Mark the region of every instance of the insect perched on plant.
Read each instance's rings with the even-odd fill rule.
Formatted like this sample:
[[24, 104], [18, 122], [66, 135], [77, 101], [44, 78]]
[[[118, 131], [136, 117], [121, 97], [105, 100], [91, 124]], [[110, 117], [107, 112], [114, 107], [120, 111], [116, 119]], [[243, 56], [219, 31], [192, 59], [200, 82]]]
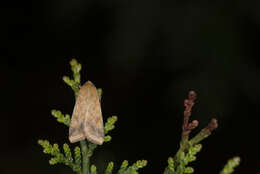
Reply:
[[104, 141], [104, 129], [101, 108], [100, 101], [97, 89], [96, 88], [92, 82], [88, 81], [82, 86], [81, 86], [77, 97], [72, 116], [69, 129], [69, 139], [71, 143], [77, 142], [83, 140], [87, 138], [87, 140], [95, 144], [101, 145]]

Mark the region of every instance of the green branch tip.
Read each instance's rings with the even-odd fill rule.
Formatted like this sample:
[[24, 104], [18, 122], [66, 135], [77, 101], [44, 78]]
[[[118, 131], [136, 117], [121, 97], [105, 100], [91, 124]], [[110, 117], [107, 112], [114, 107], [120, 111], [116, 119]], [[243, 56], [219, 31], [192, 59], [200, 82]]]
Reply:
[[61, 113], [61, 111], [53, 109], [52, 111], [51, 109], [51, 113], [56, 119], [57, 117], [57, 121], [66, 125], [67, 126], [71, 125], [70, 124], [70, 115], [68, 114], [65, 115]]
[[109, 162], [109, 163], [105, 171], [105, 174], [112, 174], [113, 169], [114, 165], [114, 163], [113, 162]]
[[138, 174], [138, 172], [137, 171], [142, 168], [146, 166], [147, 165], [147, 161], [145, 160], [139, 160], [137, 161], [132, 165], [128, 167], [128, 161], [126, 160], [125, 159], [122, 163], [122, 164], [118, 172], [118, 174]]
[[66, 158], [67, 158], [67, 162], [72, 163], [73, 163], [73, 160], [70, 148], [69, 148], [68, 144], [65, 143], [63, 146], [64, 153]]
[[139, 169], [145, 167], [147, 164], [147, 160], [139, 160], [135, 163], [136, 165]]
[[173, 173], [174, 171], [174, 159], [171, 157], [169, 157], [168, 160], [168, 169], [171, 170], [169, 171]]
[[122, 169], [122, 165], [119, 171], [120, 174], [122, 173], [125, 174], [125, 173], [128, 174], [138, 174], [138, 173], [137, 171], [142, 168], [146, 166], [147, 165], [147, 161], [145, 160], [140, 160], [136, 161], [132, 166], [129, 166], [126, 170]]
[[202, 145], [200, 144], [196, 144], [196, 145], [189, 148], [188, 151], [189, 154], [195, 155], [199, 152], [201, 151], [202, 147]]
[[100, 100], [101, 100], [103, 92], [101, 88], [98, 88], [97, 91], [98, 91], [99, 99]]
[[80, 78], [81, 78], [80, 74], [81, 68], [81, 64], [80, 64], [75, 60], [77, 59], [72, 59], [70, 62], [72, 73], [73, 71], [73, 79], [71, 79], [71, 78], [67, 76], [63, 76], [63, 81], [68, 85], [71, 87], [75, 94], [76, 97], [80, 88]]
[[104, 142], [108, 142], [112, 140], [112, 137], [108, 135], [104, 137]]
[[187, 153], [186, 154], [184, 158], [184, 164], [187, 165], [187, 164], [196, 160], [196, 156], [195, 155], [199, 152], [201, 151], [202, 147], [202, 145], [200, 144], [198, 144], [189, 148]]
[[73, 71], [73, 75], [75, 83], [80, 84], [80, 74], [81, 68], [82, 68], [80, 63], [78, 63], [76, 59], [72, 59], [70, 62], [72, 73]]
[[194, 169], [191, 167], [187, 167], [184, 169], [184, 173], [186, 174], [190, 174], [194, 172]]
[[117, 116], [112, 116], [108, 118], [105, 124], [104, 129], [105, 134], [106, 134], [110, 131], [114, 129], [116, 127], [114, 125], [117, 120]]
[[90, 173], [92, 174], [96, 174], [97, 173], [97, 169], [95, 165], [92, 164], [90, 169]]
[[72, 59], [70, 62], [71, 68], [72, 66], [72, 71], [76, 73], [80, 72], [82, 67], [81, 68], [81, 64], [77, 62], [77, 60], [76, 59]]
[[80, 88], [80, 83], [76, 82], [76, 81], [71, 79], [67, 76], [63, 76], [63, 80], [67, 85], [71, 87], [74, 92], [74, 93], [76, 97], [78, 93]]
[[[79, 161], [77, 158], [77, 162], [74, 163], [73, 161], [74, 161], [72, 157], [71, 151], [68, 145], [68, 144], [65, 143], [63, 146], [64, 154], [61, 153], [59, 148], [58, 144], [54, 144], [52, 145], [46, 140], [39, 140], [38, 143], [39, 144], [43, 147], [43, 152], [47, 154], [49, 154], [53, 156], [49, 161], [49, 164], [52, 165], [60, 163], [63, 163], [68, 166], [72, 168], [73, 171], [79, 174], [81, 170], [80, 163], [79, 165]], [[78, 148], [77, 151], [79, 151]]]
[[126, 160], [125, 159], [122, 163], [120, 168], [122, 169], [126, 169], [128, 165], [128, 161]]
[[50, 141], [44, 140], [38, 140], [38, 144], [40, 144], [44, 149], [44, 151], [43, 152], [47, 154], [50, 154], [51, 152], [51, 146], [49, 142]]
[[119, 174], [125, 174], [126, 171], [128, 166], [128, 161], [126, 160], [125, 159], [122, 163], [120, 168], [118, 172], [116, 173]]
[[240, 157], [235, 157], [231, 159], [230, 159], [224, 167], [220, 173], [221, 174], [230, 174], [234, 172], [234, 168], [238, 166], [240, 163]]
[[74, 80], [71, 79], [67, 76], [63, 76], [63, 81], [68, 85], [72, 87], [73, 86], [76, 84]]
[[74, 154], [75, 164], [76, 170], [81, 171], [81, 151], [79, 147], [77, 145], [74, 149]]
[[194, 145], [200, 142], [209, 136], [211, 133], [208, 129], [204, 128], [199, 132], [199, 133], [192, 138], [189, 142], [191, 145]]

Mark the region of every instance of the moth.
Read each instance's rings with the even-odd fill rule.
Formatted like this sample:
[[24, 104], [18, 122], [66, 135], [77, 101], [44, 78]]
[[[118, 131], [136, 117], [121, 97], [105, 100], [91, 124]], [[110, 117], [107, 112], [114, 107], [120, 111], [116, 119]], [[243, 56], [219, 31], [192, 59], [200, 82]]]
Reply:
[[81, 86], [79, 91], [73, 111], [69, 129], [69, 139], [71, 143], [73, 143], [86, 139], [91, 142], [95, 144], [101, 145], [104, 141], [104, 129], [101, 108], [100, 101], [97, 89], [96, 88], [92, 82], [88, 81], [82, 86]]

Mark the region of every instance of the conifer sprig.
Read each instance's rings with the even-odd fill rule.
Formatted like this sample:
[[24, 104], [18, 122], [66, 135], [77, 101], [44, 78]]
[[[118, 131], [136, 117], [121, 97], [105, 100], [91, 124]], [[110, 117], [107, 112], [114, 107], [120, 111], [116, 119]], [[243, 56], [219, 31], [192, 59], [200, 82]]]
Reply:
[[68, 85], [71, 87], [75, 94], [76, 97], [79, 91], [80, 85], [80, 78], [81, 64], [77, 62], [77, 60], [76, 59], [72, 59], [70, 62], [72, 73], [73, 71], [73, 79], [71, 79], [71, 78], [67, 76], [63, 76], [63, 81]]
[[[184, 113], [180, 146], [180, 147], [174, 157], [168, 157], [168, 164], [164, 171], [164, 174], [190, 174], [194, 172], [194, 169], [187, 164], [196, 160], [196, 155], [202, 148], [200, 142], [209, 136], [218, 126], [217, 120], [213, 118], [206, 127], [201, 130], [197, 135], [190, 139], [189, 136], [192, 130], [198, 126], [199, 122], [196, 120], [189, 122], [193, 106], [197, 97], [196, 93], [194, 91], [190, 91], [188, 97], [184, 102], [185, 109]], [[52, 145], [46, 140], [39, 140], [38, 142], [43, 148], [43, 152], [52, 156], [49, 162], [52, 165], [62, 163], [72, 168], [73, 171], [78, 174], [97, 174], [97, 167], [93, 164], [90, 165], [90, 159], [97, 145], [86, 140], [80, 141], [80, 147], [76, 146], [72, 152], [68, 144], [63, 144], [63, 151], [62, 153], [57, 143]], [[138, 174], [138, 170], [146, 166], [148, 161], [144, 160], [139, 160], [129, 166], [128, 161], [124, 160], [121, 165], [120, 169], [116, 172], [113, 172], [114, 166], [114, 162], [109, 162], [105, 170], [105, 174]], [[67, 76], [63, 77], [64, 82], [71, 87], [74, 92], [75, 98], [77, 97], [80, 87], [80, 77], [81, 65], [74, 58], [70, 62], [71, 68], [73, 75], [73, 79]], [[104, 142], [109, 142], [113, 138], [107, 133], [115, 128], [115, 124], [117, 120], [117, 116], [113, 116], [108, 118], [104, 126], [104, 134], [105, 132]], [[221, 171], [220, 174], [231, 174], [234, 170], [234, 168], [238, 166], [240, 162], [240, 157], [235, 157], [230, 159]], [[58, 122], [62, 123], [69, 127], [71, 118], [69, 114], [62, 114], [62, 112], [58, 110], [52, 110], [51, 114], [56, 118]], [[102, 89], [98, 88], [99, 99], [101, 100], [102, 96]]]
[[240, 163], [240, 159], [239, 157], [235, 157], [229, 160], [228, 161], [224, 167], [221, 171], [220, 174], [229, 174], [233, 173], [235, 167], [237, 167]]
[[62, 123], [69, 127], [70, 123], [70, 115], [68, 114], [65, 115], [61, 113], [61, 111], [53, 109], [51, 112], [52, 115], [56, 118], [58, 122]]
[[[189, 136], [192, 130], [196, 128], [197, 127], [199, 123], [196, 119], [191, 122], [189, 122], [193, 106], [194, 106], [197, 95], [194, 91], [190, 91], [188, 95], [188, 99], [184, 100], [184, 106], [185, 106], [181, 138], [180, 147], [179, 149], [173, 158], [171, 157], [168, 158], [168, 166], [164, 169], [164, 174], [189, 174], [194, 172], [193, 168], [188, 166], [189, 163], [195, 161], [196, 159], [196, 154], [202, 149], [202, 145], [200, 144], [199, 143], [210, 135], [218, 126], [217, 120], [214, 118], [212, 118], [208, 125], [204, 128], [196, 135], [192, 138], [190, 140]], [[225, 166], [225, 171], [231, 171], [231, 170], [235, 163], [237, 166], [238, 164], [236, 159], [234, 163], [230, 162]], [[223, 173], [223, 172], [219, 174], [230, 174], [228, 173]]]
[[80, 174], [81, 170], [81, 166], [78, 164], [82, 163], [80, 161], [80, 151], [79, 147], [77, 147], [75, 148], [75, 152], [74, 159], [73, 159], [70, 148], [69, 148], [68, 144], [64, 143], [63, 148], [64, 153], [60, 152], [60, 150], [58, 144], [54, 144], [52, 145], [46, 140], [39, 140], [38, 143], [42, 146], [44, 150], [43, 151], [44, 153], [49, 154], [53, 156], [49, 161], [50, 165], [59, 164], [57, 163], [62, 163], [72, 168], [73, 171], [79, 174]]
[[145, 160], [139, 160], [134, 163], [130, 166], [128, 166], [128, 161], [127, 160], [123, 161], [123, 162], [117, 174], [138, 174], [138, 170], [146, 166], [147, 165], [147, 161]]
[[[63, 146], [63, 154], [60, 150], [58, 144], [51, 145], [48, 140], [39, 140], [38, 142], [43, 148], [43, 152], [52, 156], [52, 158], [48, 161], [52, 165], [62, 163], [72, 168], [73, 171], [79, 174], [97, 174], [97, 168], [93, 163], [90, 167], [90, 159], [93, 154], [95, 149], [97, 145], [87, 141], [88, 140], [84, 140], [80, 142], [80, 147], [75, 147], [74, 152], [74, 158], [68, 144], [65, 143]], [[74, 92], [75, 98], [77, 97], [80, 87], [80, 77], [81, 65], [75, 60], [77, 59], [72, 59], [70, 62], [72, 73], [73, 71], [73, 79], [67, 76], [63, 76], [63, 80], [66, 84], [70, 86]], [[129, 162], [124, 161], [118, 173], [123, 174], [136, 174], [138, 169], [142, 168], [146, 165], [147, 161], [138, 161], [131, 166], [127, 167]], [[117, 120], [117, 116], [110, 116], [107, 120], [104, 126], [104, 134], [105, 132], [104, 142], [109, 142], [113, 138], [107, 133], [115, 128], [115, 124]], [[69, 114], [62, 114], [62, 112], [58, 110], [52, 109], [51, 113], [57, 120], [59, 122], [69, 127], [70, 123], [70, 119], [71, 119]], [[114, 162], [110, 162], [105, 170], [105, 174], [112, 174], [114, 166]], [[102, 89], [98, 87], [98, 92], [100, 101], [102, 97]]]

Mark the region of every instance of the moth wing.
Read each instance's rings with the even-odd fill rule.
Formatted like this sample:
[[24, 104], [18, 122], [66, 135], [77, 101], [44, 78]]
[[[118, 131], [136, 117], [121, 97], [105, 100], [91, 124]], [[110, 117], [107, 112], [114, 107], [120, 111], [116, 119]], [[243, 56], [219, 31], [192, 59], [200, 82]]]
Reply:
[[98, 92], [95, 86], [89, 81], [87, 82], [88, 94], [88, 101], [87, 112], [85, 112], [85, 121], [84, 132], [88, 140], [93, 143], [101, 145], [104, 141], [104, 131], [103, 120], [102, 115], [100, 102]]
[[87, 110], [88, 101], [86, 100], [88, 94], [87, 83], [85, 83], [80, 89], [77, 97], [73, 112], [70, 124], [69, 131], [69, 139], [71, 143], [77, 142], [85, 139], [86, 137], [84, 131], [85, 118], [85, 114]]

